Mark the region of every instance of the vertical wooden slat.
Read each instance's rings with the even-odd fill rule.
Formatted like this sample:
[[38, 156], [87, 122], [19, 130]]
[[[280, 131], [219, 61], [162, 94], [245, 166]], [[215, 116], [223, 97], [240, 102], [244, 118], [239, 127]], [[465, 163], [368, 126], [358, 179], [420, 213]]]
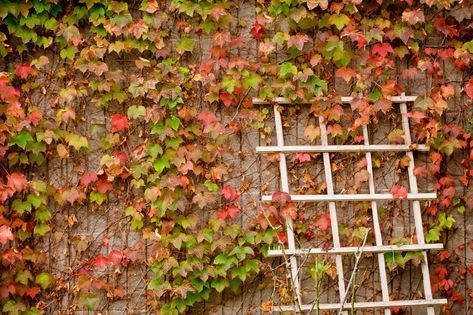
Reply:
[[[295, 295], [296, 303], [297, 305], [301, 305], [302, 303], [300, 292], [300, 283], [299, 279], [298, 270], [297, 257], [291, 256], [289, 261], [291, 272], [291, 279], [293, 283]], [[288, 178], [287, 166], [286, 161], [286, 157], [284, 153], [279, 154], [280, 159], [280, 163], [281, 191], [290, 194]], [[278, 110], [278, 106], [274, 104], [274, 111], [275, 123], [277, 142], [278, 146], [284, 146], [284, 140], [282, 122], [281, 115]], [[294, 233], [293, 226], [293, 221], [289, 216], [286, 220], [286, 225], [288, 240], [288, 247], [291, 251], [291, 249], [296, 249]]]
[[[425, 244], [420, 203], [418, 200], [414, 200], [412, 203], [415, 227], [418, 244]], [[423, 255], [423, 260], [421, 268], [422, 269], [423, 283], [425, 299], [430, 300], [432, 299], [432, 293], [431, 284], [426, 252], [424, 250]], [[410, 193], [418, 193], [417, 179], [414, 174], [414, 169], [415, 165], [413, 152], [409, 151], [406, 154], [409, 159], [408, 173]], [[409, 122], [407, 115], [407, 103], [400, 103], [400, 109], [405, 140], [405, 144], [409, 145], [412, 143], [410, 131]], [[434, 308], [432, 307], [427, 307], [427, 315], [435, 315]]]
[[[379, 253], [377, 256], [379, 268], [381, 289], [382, 293], [382, 300], [386, 302], [389, 301], [389, 291], [387, 283], [387, 277], [385, 263], [384, 253]], [[381, 231], [378, 214], [377, 204], [376, 200], [371, 202], [373, 224], [375, 236], [376, 246], [382, 246], [383, 244], [382, 236]], [[367, 170], [369, 174], [369, 194], [375, 194], [376, 192], [374, 184], [374, 177], [372, 163], [372, 159], [371, 152], [367, 152], [365, 156], [367, 164]], [[364, 124], [363, 129], [364, 144], [369, 145], [368, 127]], [[385, 309], [384, 311], [385, 315], [390, 315], [391, 313], [390, 309]]]
[[[331, 222], [331, 227], [334, 246], [336, 248], [340, 248], [340, 243], [338, 227], [338, 222], [335, 202], [329, 202], [329, 210]], [[330, 156], [328, 152], [323, 152], [323, 159], [325, 179], [327, 186], [327, 195], [334, 195], [334, 191], [332, 173], [331, 169]], [[336, 255], [336, 267], [338, 276], [338, 280], [340, 301], [343, 302], [346, 294], [343, 267], [343, 261], [341, 255]], [[323, 116], [319, 116], [319, 125], [321, 132], [321, 141], [322, 145], [328, 145], [328, 140], [326, 127]], [[343, 314], [348, 314], [347, 310], [340, 313]]]

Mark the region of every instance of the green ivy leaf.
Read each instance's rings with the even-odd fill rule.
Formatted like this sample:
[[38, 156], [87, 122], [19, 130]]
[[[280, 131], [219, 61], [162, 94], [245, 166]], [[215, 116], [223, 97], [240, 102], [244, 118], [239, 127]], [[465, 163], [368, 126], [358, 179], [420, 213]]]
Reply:
[[188, 37], [182, 37], [176, 45], [176, 51], [180, 54], [182, 54], [186, 52], [192, 52], [194, 48], [195, 44], [195, 42], [192, 38]]
[[145, 116], [145, 114], [146, 110], [144, 106], [141, 106], [133, 105], [128, 108], [127, 114], [130, 119], [137, 119], [137, 118]]
[[243, 79], [243, 86], [246, 90], [247, 89], [250, 87], [254, 89], [257, 89], [259, 85], [262, 80], [260, 76], [254, 72]]
[[34, 142], [34, 140], [31, 134], [25, 130], [23, 130], [13, 136], [11, 142], [9, 143], [9, 147], [10, 146], [16, 145], [23, 149], [25, 149], [27, 145]]
[[229, 286], [229, 282], [227, 279], [221, 278], [216, 279], [212, 280], [211, 285], [211, 287], [215, 289], [217, 292], [221, 293], [225, 288]]
[[328, 20], [331, 25], [335, 25], [336, 27], [339, 31], [343, 29], [350, 21], [350, 18], [344, 14], [334, 14], [330, 16], [329, 20]]
[[172, 117], [167, 119], [166, 118], [165, 125], [171, 128], [175, 131], [177, 131], [182, 124], [179, 118], [175, 116]]
[[24, 269], [18, 271], [15, 277], [15, 281], [19, 283], [24, 285], [28, 285], [28, 282], [33, 280], [33, 277], [30, 271], [26, 269]]
[[63, 60], [64, 59], [74, 60], [75, 56], [75, 55], [78, 51], [77, 47], [73, 46], [69, 46], [66, 48], [64, 48], [60, 50], [60, 56]]
[[153, 167], [159, 176], [164, 170], [165, 169], [170, 167], [169, 159], [165, 158], [166, 157], [162, 157], [157, 159], [156, 159], [153, 164]]
[[20, 199], [16, 199], [12, 202], [11, 206], [14, 211], [20, 215], [21, 215], [25, 212], [31, 212], [32, 206], [31, 208], [31, 204], [27, 201], [24, 201]]
[[204, 185], [209, 191], [213, 192], [217, 192], [218, 190], [218, 185], [208, 180], [207, 179], [204, 183]]
[[107, 195], [96, 191], [94, 191], [90, 193], [90, 201], [96, 203], [97, 205], [101, 205], [107, 198]]
[[51, 274], [43, 272], [39, 274], [38, 274], [35, 279], [35, 283], [39, 285], [43, 290], [46, 289], [54, 283], [54, 278]]
[[440, 238], [440, 231], [439, 227], [436, 226], [432, 228], [425, 234], [425, 239], [427, 243], [434, 241], [438, 241]]
[[50, 226], [48, 224], [42, 223], [40, 224], [35, 225], [34, 230], [34, 234], [39, 236], [43, 236], [51, 230]]
[[279, 72], [279, 77], [284, 79], [290, 76], [293, 76], [297, 74], [297, 67], [291, 63], [289, 62], [285, 62], [281, 64]]

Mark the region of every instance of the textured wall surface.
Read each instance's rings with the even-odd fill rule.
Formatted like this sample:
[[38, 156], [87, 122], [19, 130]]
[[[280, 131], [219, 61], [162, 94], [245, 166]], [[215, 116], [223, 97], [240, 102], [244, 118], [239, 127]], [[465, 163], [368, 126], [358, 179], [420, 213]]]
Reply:
[[[54, 203], [52, 223], [53, 231], [38, 245], [45, 253], [44, 263], [53, 275], [62, 275], [64, 288], [69, 292], [48, 307], [51, 313], [62, 314], [77, 300], [73, 281], [68, 279], [68, 272], [80, 270], [85, 259], [101, 254], [107, 255], [114, 249], [123, 249], [129, 259], [151, 261], [156, 252], [152, 243], [130, 228], [130, 218], [124, 215], [124, 208], [137, 192], [130, 186], [124, 185], [101, 206], [86, 202], [82, 204]], [[94, 97], [88, 96], [82, 97], [78, 91], [74, 91], [74, 97], [61, 96], [61, 89], [75, 90], [67, 79], [61, 80], [51, 75], [66, 69], [64, 62], [52, 53], [46, 51], [51, 63], [35, 80], [46, 89], [34, 91], [29, 101], [41, 108], [44, 113], [55, 113], [54, 106], [73, 106], [80, 123], [66, 125], [68, 129], [89, 138], [90, 152], [87, 156], [70, 151], [69, 159], [52, 158], [36, 170], [34, 175], [57, 187], [67, 188], [76, 186], [82, 173], [102, 170], [100, 160], [106, 152], [100, 144], [107, 135], [110, 122], [109, 113], [94, 106]], [[258, 155], [255, 151], [256, 145], [275, 145], [276, 141], [271, 105], [258, 105], [270, 109], [262, 129], [248, 128], [230, 136], [230, 149], [220, 157], [220, 162], [231, 166], [228, 173], [224, 175], [221, 184], [240, 188], [241, 196], [238, 202], [243, 211], [237, 222], [243, 227], [254, 221], [261, 206], [261, 196], [280, 189], [278, 163], [266, 155]], [[271, 300], [276, 304], [287, 288], [276, 279], [284, 279], [284, 258], [271, 259], [267, 258], [272, 271], [247, 280], [238, 292], [226, 292], [210, 296], [209, 300], [189, 310], [187, 314], [264, 314], [260, 305]], [[131, 264], [122, 268], [106, 268], [100, 272], [103, 279], [117, 279], [116, 284], [125, 291], [125, 298], [116, 300], [103, 297], [96, 306], [98, 314], [147, 314], [151, 312], [147, 306], [147, 285], [152, 275], [151, 266], [146, 264]], [[390, 244], [414, 237], [414, 223], [410, 203], [405, 201], [379, 202], [384, 244]], [[299, 163], [295, 155], [288, 154], [288, 165], [291, 193], [325, 193], [322, 156], [313, 153], [309, 162]], [[387, 269], [391, 299], [419, 299], [423, 297], [422, 279], [418, 260], [412, 260], [403, 268]], [[258, 45], [249, 32], [255, 20], [257, 3], [253, 1], [239, 1], [231, 7], [233, 19], [230, 33], [240, 33], [248, 41], [243, 48], [234, 48], [236, 54], [258, 61]], [[356, 188], [354, 176], [365, 154], [331, 154], [332, 168], [336, 193], [368, 193], [367, 182]], [[281, 106], [286, 145], [309, 144], [303, 132], [308, 124], [317, 125], [317, 119], [311, 113], [311, 104]], [[443, 241], [446, 248], [457, 253], [460, 258], [456, 263], [467, 268], [472, 264], [472, 241], [473, 217], [455, 213], [455, 230], [448, 231]], [[370, 227], [371, 221], [370, 209], [364, 204], [341, 202], [337, 204], [342, 246], [359, 246], [360, 238], [347, 228], [355, 222], [360, 226]], [[330, 270], [317, 291], [307, 271], [315, 262], [314, 257], [302, 257], [300, 261], [303, 287], [303, 300], [310, 303], [318, 293], [322, 302], [333, 303], [339, 302], [335, 270]], [[357, 290], [355, 295], [357, 301], [381, 301], [377, 257], [366, 253], [362, 259], [356, 277]], [[380, 193], [388, 193], [395, 182], [404, 183], [407, 188], [407, 170], [403, 173], [398, 171], [403, 154], [374, 154], [375, 159], [382, 162], [375, 172], [376, 190]], [[441, 61], [443, 70], [456, 91], [443, 118], [448, 123], [459, 120], [458, 109], [464, 103], [462, 89], [463, 74], [448, 62]], [[431, 78], [425, 74], [418, 74], [414, 77], [405, 77], [407, 66], [399, 61], [396, 65], [397, 81], [402, 83], [406, 95], [428, 95], [432, 85]], [[400, 114], [394, 110], [388, 115], [379, 115], [379, 123], [370, 126], [370, 139], [373, 144], [388, 143], [387, 136], [393, 130], [400, 127]], [[239, 109], [212, 106], [204, 101], [204, 91], [196, 89], [198, 107], [211, 110], [224, 122], [238, 121]], [[209, 58], [210, 36], [203, 34], [196, 38], [196, 48], [186, 61], [190, 64], [199, 65]], [[325, 203], [308, 203], [299, 205], [307, 222], [312, 222], [329, 211]], [[331, 246], [331, 238], [321, 234], [309, 239], [301, 237], [296, 240], [303, 247]], [[124, 60], [113, 60], [117, 71], [107, 76], [120, 76], [120, 71], [128, 76], [124, 85], [132, 84], [128, 63], [135, 62], [134, 58], [128, 57]], [[448, 164], [449, 174], [463, 175], [463, 168], [460, 163], [464, 157], [457, 154], [452, 156]], [[353, 87], [337, 77], [332, 83], [340, 97], [350, 95]], [[140, 134], [131, 133], [126, 147], [130, 154], [144, 142]], [[431, 192], [435, 189], [428, 176], [419, 180], [419, 192]], [[343, 259], [346, 280], [350, 277], [355, 261], [354, 257], [348, 256]], [[454, 306], [452, 314], [469, 314], [468, 297], [465, 302]], [[416, 165], [428, 166], [428, 159], [425, 153], [416, 153]], [[173, 29], [169, 43], [172, 53], [180, 35]], [[463, 295], [468, 296], [473, 280], [467, 272]], [[441, 38], [429, 38], [426, 46], [438, 47], [442, 45]], [[280, 63], [288, 57], [277, 51], [273, 56], [275, 63]], [[404, 314], [425, 314], [424, 309], [407, 309]], [[18, 61], [2, 60], [0, 64], [5, 70]], [[202, 222], [211, 215], [201, 210], [196, 215]], [[356, 314], [382, 314], [381, 310], [365, 310]], [[472, 194], [471, 187], [457, 187], [457, 190]], [[90, 313], [80, 309], [67, 310], [80, 315]], [[427, 223], [433, 219], [424, 212], [423, 221]], [[339, 138], [330, 138], [330, 144], [338, 144]], [[371, 234], [367, 243], [374, 246], [374, 238]], [[334, 257], [320, 258], [333, 263]], [[312, 34], [311, 40], [316, 43], [317, 34]], [[245, 98], [249, 99], [254, 96], [251, 91]], [[343, 123], [350, 125], [352, 121], [345, 119]], [[437, 265], [430, 265], [432, 274]], [[352, 111], [347, 104], [346, 113]], [[118, 104], [124, 108], [130, 104]], [[296, 226], [300, 231], [306, 227]], [[335, 69], [324, 69], [334, 73]]]

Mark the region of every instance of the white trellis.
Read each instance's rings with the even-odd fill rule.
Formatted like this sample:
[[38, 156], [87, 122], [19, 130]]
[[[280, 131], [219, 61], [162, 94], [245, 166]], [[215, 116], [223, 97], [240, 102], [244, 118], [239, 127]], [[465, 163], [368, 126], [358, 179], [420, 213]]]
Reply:
[[[321, 145], [285, 146], [281, 115], [278, 109], [278, 105], [292, 103], [284, 98], [275, 98], [271, 103], [258, 99], [253, 99], [253, 104], [273, 104], [277, 142], [277, 146], [262, 146], [255, 148], [258, 153], [279, 153], [280, 183], [281, 191], [288, 193], [293, 201], [322, 202], [328, 202], [333, 240], [333, 248], [327, 250], [322, 248], [297, 248], [295, 241], [292, 219], [288, 218], [286, 224], [288, 243], [287, 249], [269, 250], [269, 257], [281, 256], [288, 257], [288, 265], [295, 295], [294, 304], [275, 306], [272, 311], [300, 313], [314, 310], [314, 304], [302, 304], [298, 261], [298, 257], [308, 255], [335, 254], [340, 302], [329, 304], [318, 304], [317, 308], [321, 310], [338, 310], [374, 308], [384, 309], [385, 315], [391, 314], [390, 308], [397, 307], [424, 306], [428, 315], [435, 315], [433, 306], [447, 303], [447, 299], [433, 299], [426, 250], [442, 249], [444, 244], [426, 244], [424, 237], [420, 204], [420, 200], [436, 199], [436, 193], [419, 193], [416, 178], [414, 174], [414, 158], [413, 151], [429, 151], [428, 146], [411, 144], [409, 121], [407, 114], [407, 103], [414, 102], [417, 96], [403, 96], [391, 97], [392, 102], [399, 105], [405, 140], [405, 145], [370, 145], [367, 126], [363, 126], [364, 145], [328, 145], [326, 125], [322, 116], [318, 116], [321, 135]], [[354, 254], [359, 251], [360, 247], [341, 247], [339, 238], [336, 201], [371, 201], [372, 217], [376, 246], [365, 246], [362, 252], [377, 254], [379, 269], [382, 301], [345, 303], [346, 293], [343, 264], [341, 254]], [[371, 152], [405, 152], [409, 160], [408, 172], [409, 188], [407, 200], [411, 200], [417, 239], [417, 244], [403, 245], [384, 245], [381, 232], [376, 201], [393, 200], [392, 194], [377, 194], [375, 190]], [[421, 251], [424, 257], [421, 267], [425, 300], [390, 300], [384, 255], [387, 252], [406, 252], [409, 251]], [[317, 152], [322, 154], [327, 191], [327, 195], [294, 195], [290, 193], [286, 160], [286, 153], [293, 152]], [[356, 152], [365, 153], [367, 163], [369, 194], [334, 194], [330, 157], [331, 152]], [[352, 102], [352, 97], [342, 97], [342, 103], [348, 103]], [[264, 195], [262, 201], [271, 201], [272, 197]]]

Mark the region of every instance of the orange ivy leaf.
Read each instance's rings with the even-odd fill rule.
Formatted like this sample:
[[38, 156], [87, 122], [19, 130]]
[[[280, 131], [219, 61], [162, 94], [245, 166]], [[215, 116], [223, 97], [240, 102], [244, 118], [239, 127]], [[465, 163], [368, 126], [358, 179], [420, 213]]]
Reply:
[[27, 188], [28, 183], [24, 175], [24, 174], [13, 172], [15, 173], [11, 173], [8, 177], [8, 181], [7, 185], [11, 188], [18, 192], [20, 192]]
[[0, 227], [0, 242], [3, 246], [4, 245], [6, 244], [8, 240], [14, 240], [14, 236], [11, 230], [11, 228], [6, 226], [7, 225], [3, 225], [1, 226]]
[[325, 213], [315, 222], [315, 226], [319, 228], [319, 229], [323, 231], [327, 231], [329, 228], [331, 224], [330, 214]]
[[335, 76], [341, 78], [347, 82], [347, 83], [354, 77], [356, 77], [356, 71], [350, 68], [343, 67], [336, 70], [338, 71], [335, 72]]

